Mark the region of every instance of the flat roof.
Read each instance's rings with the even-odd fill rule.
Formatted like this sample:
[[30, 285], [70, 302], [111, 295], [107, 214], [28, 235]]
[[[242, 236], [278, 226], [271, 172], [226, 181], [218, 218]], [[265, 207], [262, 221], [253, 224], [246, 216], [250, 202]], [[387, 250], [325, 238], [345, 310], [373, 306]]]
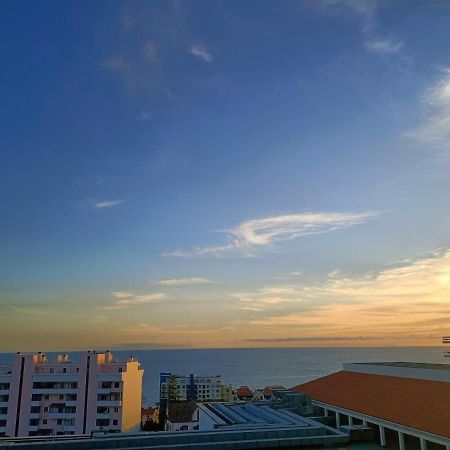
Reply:
[[357, 372], [341, 371], [295, 387], [294, 391], [307, 394], [314, 400], [318, 401], [374, 417], [419, 430], [450, 438], [450, 382], [407, 378], [396, 376], [380, 375]]
[[450, 371], [450, 364], [429, 363], [413, 362], [359, 362], [351, 364], [358, 365], [370, 365], [392, 367], [400, 367], [409, 368], [426, 369], [437, 370]]

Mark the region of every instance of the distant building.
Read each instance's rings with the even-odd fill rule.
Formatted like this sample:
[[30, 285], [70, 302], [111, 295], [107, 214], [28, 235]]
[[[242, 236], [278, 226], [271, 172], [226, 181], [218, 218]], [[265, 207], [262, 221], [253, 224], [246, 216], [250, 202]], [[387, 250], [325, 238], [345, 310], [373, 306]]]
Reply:
[[132, 358], [124, 362], [115, 361], [111, 352], [102, 353], [88, 352], [82, 355], [78, 363], [72, 363], [67, 355], [59, 355], [56, 362], [50, 362], [45, 354], [16, 354], [11, 365], [0, 365], [0, 437], [85, 434], [101, 430], [115, 432], [137, 431], [140, 429], [141, 415], [142, 381], [143, 371], [138, 361]]
[[233, 397], [232, 389], [231, 385], [224, 384], [220, 375], [212, 376], [199, 376], [192, 373], [188, 376], [169, 373], [160, 373], [160, 405], [165, 405], [168, 400], [173, 401], [186, 401], [191, 400], [200, 402], [207, 401], [232, 401]]
[[165, 431], [191, 431], [198, 430], [198, 423], [195, 418], [195, 413], [197, 409], [197, 404], [193, 401], [184, 401], [182, 402], [174, 402], [169, 404], [168, 409], [168, 416], [165, 425]]
[[381, 446], [395, 446], [402, 450], [410, 448], [420, 448], [421, 450], [442, 449], [450, 450], [450, 365], [402, 362], [388, 362], [384, 363], [362, 363], [344, 364], [344, 370], [292, 388], [298, 392], [310, 396], [314, 406], [320, 408], [324, 416], [332, 420], [338, 430], [350, 430], [356, 427], [365, 426], [376, 430]]
[[159, 408], [151, 407], [147, 408], [142, 408], [141, 411], [141, 428], [143, 428], [146, 423], [158, 424], [159, 422]]
[[242, 401], [250, 401], [253, 399], [254, 393], [248, 386], [242, 386], [240, 387], [234, 391], [234, 394], [235, 400]]
[[267, 386], [261, 389], [256, 389], [253, 393], [252, 401], [254, 402], [271, 401], [275, 400], [277, 398], [276, 396], [276, 392], [282, 391], [287, 389], [283, 386], [277, 385], [275, 386]]

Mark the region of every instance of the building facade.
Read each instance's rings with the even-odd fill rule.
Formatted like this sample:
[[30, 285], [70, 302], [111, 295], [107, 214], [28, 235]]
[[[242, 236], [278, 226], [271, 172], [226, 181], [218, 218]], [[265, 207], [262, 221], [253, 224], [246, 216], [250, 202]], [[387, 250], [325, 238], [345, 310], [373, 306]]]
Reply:
[[424, 450], [443, 449], [450, 450], [450, 365], [408, 362], [382, 362], [378, 363], [345, 363], [342, 371], [296, 386], [294, 390], [310, 396], [315, 406], [320, 408], [325, 416], [332, 419], [337, 429], [350, 429], [368, 427], [376, 430], [379, 442], [383, 447], [389, 444], [390, 439], [400, 450], [419, 449]]
[[77, 363], [71, 362], [68, 355], [58, 355], [56, 362], [50, 362], [45, 354], [16, 354], [11, 365], [0, 365], [0, 436], [28, 436], [86, 434], [101, 430], [115, 432], [138, 431], [140, 427], [143, 371], [138, 361], [130, 358], [125, 362], [116, 362], [111, 352], [102, 353], [88, 352], [82, 355]]
[[224, 383], [220, 375], [212, 376], [200, 376], [193, 374], [187, 375], [180, 375], [169, 373], [160, 373], [160, 405], [166, 404], [168, 400], [173, 401], [186, 401], [191, 400], [200, 402], [209, 401], [223, 401], [225, 402], [232, 401], [233, 397], [232, 386]]

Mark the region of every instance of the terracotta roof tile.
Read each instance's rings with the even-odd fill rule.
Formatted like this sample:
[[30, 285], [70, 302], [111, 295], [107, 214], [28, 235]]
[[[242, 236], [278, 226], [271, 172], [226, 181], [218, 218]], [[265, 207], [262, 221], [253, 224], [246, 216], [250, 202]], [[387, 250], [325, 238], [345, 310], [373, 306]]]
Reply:
[[342, 371], [295, 387], [292, 390], [309, 395], [312, 399], [400, 424], [450, 438], [450, 382], [443, 382]]

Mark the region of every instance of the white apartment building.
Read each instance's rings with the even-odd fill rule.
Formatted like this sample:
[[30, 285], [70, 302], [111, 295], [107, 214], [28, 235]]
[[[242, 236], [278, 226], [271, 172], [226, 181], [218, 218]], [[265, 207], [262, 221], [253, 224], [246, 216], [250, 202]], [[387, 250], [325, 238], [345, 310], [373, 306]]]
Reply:
[[223, 401], [228, 402], [233, 400], [233, 394], [231, 385], [223, 383], [221, 375], [211, 376], [201, 376], [193, 374], [188, 375], [181, 375], [169, 373], [160, 373], [160, 403], [164, 404], [166, 400], [181, 401], [192, 400], [201, 402], [208, 401]]
[[56, 362], [50, 362], [45, 354], [15, 354], [11, 365], [0, 365], [0, 436], [27, 436], [77, 434], [85, 434], [101, 430], [113, 432], [140, 431], [143, 370], [137, 360], [130, 358], [125, 362], [116, 361], [111, 352], [99, 353], [94, 352], [83, 353], [77, 363], [71, 362], [67, 355], [58, 355]]

